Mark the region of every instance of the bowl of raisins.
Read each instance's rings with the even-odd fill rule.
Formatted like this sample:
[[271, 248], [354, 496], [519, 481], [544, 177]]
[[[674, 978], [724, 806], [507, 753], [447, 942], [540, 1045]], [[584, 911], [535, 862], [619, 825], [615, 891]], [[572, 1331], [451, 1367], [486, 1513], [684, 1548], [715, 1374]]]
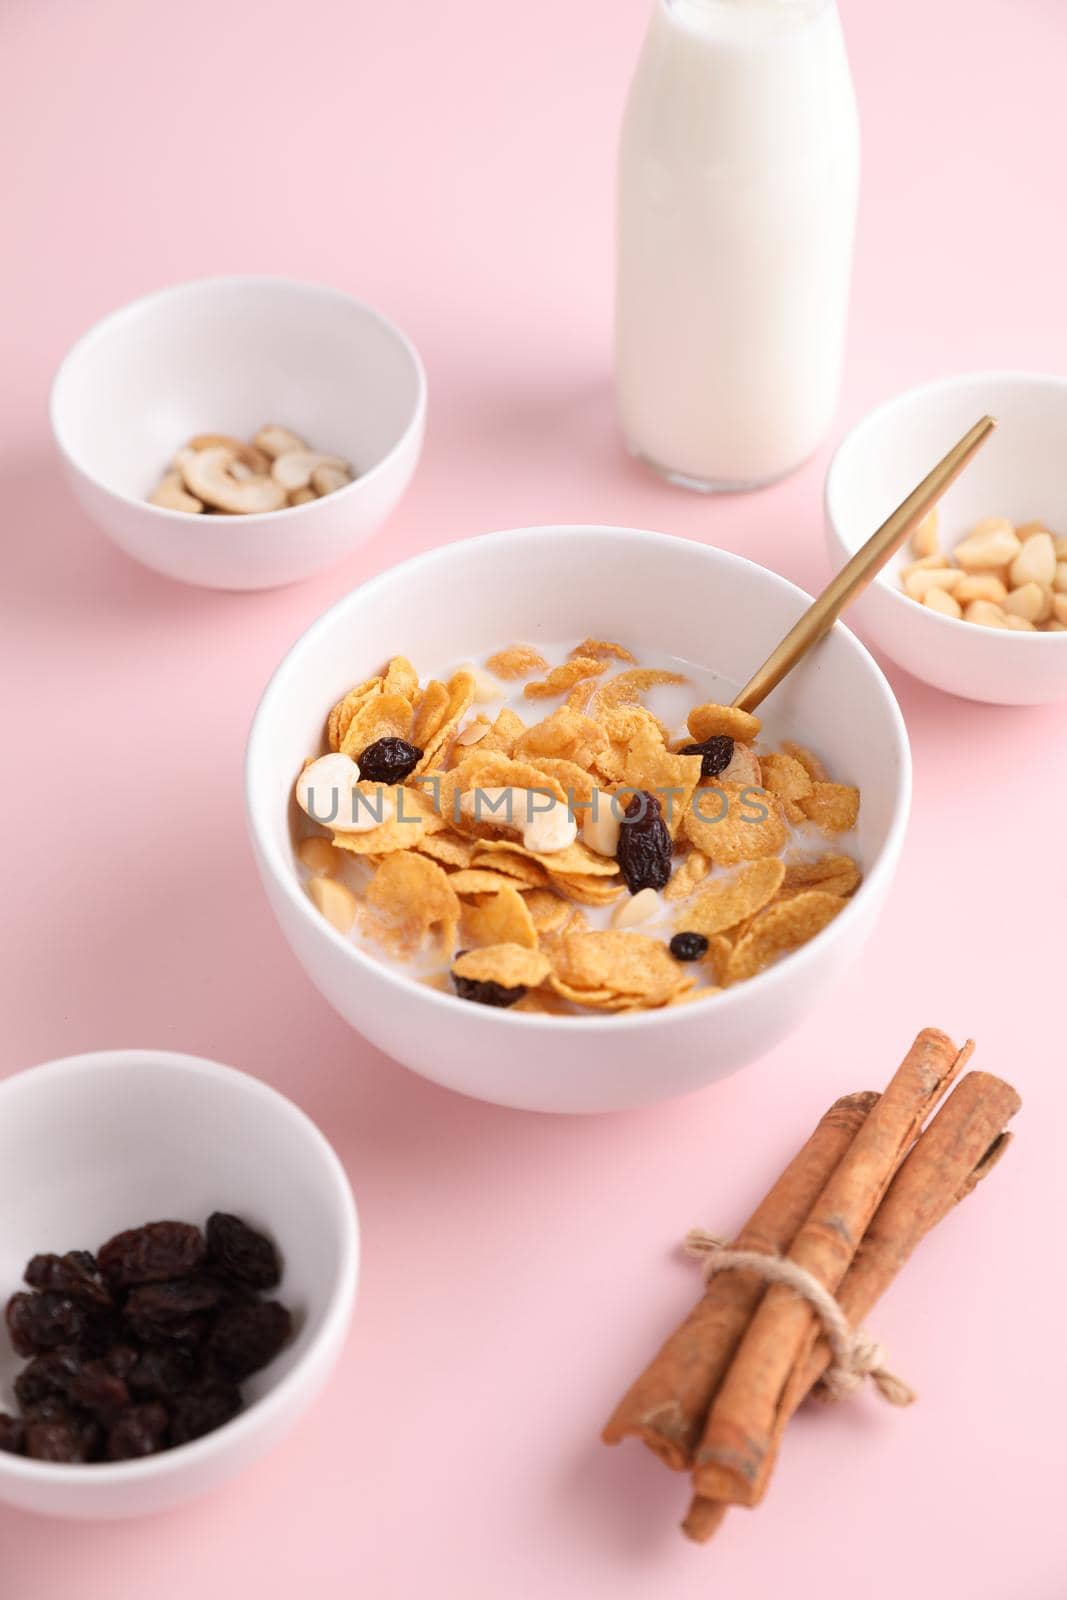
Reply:
[[220, 1485], [281, 1440], [319, 1392], [339, 1356], [352, 1311], [358, 1272], [358, 1223], [350, 1188], [338, 1158], [319, 1130], [291, 1101], [252, 1077], [215, 1063], [163, 1052], [119, 1051], [70, 1058], [32, 1069], [0, 1083], [0, 1202], [6, 1222], [0, 1238], [0, 1501], [44, 1514], [86, 1518], [123, 1517], [162, 1510]]

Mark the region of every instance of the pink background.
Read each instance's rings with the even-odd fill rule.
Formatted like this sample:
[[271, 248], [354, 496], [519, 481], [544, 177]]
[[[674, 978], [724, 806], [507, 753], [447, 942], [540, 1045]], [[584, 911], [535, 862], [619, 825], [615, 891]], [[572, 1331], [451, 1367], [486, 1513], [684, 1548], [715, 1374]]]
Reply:
[[[1061, 1344], [1063, 1175], [1063, 807], [1067, 762], [1064, 711], [994, 709], [948, 699], [890, 668], [915, 742], [916, 808], [897, 888], [871, 948], [837, 1002], [756, 1067], [688, 1102], [590, 1121], [508, 1114], [439, 1092], [381, 1058], [326, 1010], [285, 951], [253, 872], [239, 801], [242, 743], [260, 688], [287, 645], [333, 598], [398, 557], [476, 532], [555, 519], [639, 524], [737, 549], [811, 587], [825, 578], [819, 497], [828, 451], [787, 484], [753, 498], [707, 501], [668, 490], [625, 461], [614, 433], [610, 393], [612, 161], [621, 105], [647, 16], [646, 0], [395, 5], [346, 0], [149, 6], [134, 0], [7, 0], [0, 15], [6, 242], [0, 493], [4, 516], [4, 738], [15, 760], [4, 810], [7, 850], [0, 1002], [4, 1072], [79, 1049], [143, 1043], [203, 1053], [248, 1069], [292, 1094], [328, 1131], [351, 1173], [366, 1235], [362, 1300], [336, 1381], [283, 1448], [213, 1499], [140, 1524], [60, 1527], [0, 1509], [2, 1600], [175, 1600], [197, 1594], [435, 1596], [466, 1600], [792, 1595], [1059, 1600], [1067, 1593], [1062, 1486], [1067, 1397]], [[60, 481], [46, 432], [46, 386], [65, 347], [98, 315], [151, 288], [200, 274], [264, 270], [329, 281], [383, 306], [419, 343], [432, 386], [427, 453], [411, 495], [374, 546], [303, 588], [245, 597], [181, 589], [130, 564], [81, 517]], [[686, 1490], [634, 1444], [608, 1452], [596, 1433], [621, 1388], [695, 1294], [693, 1273], [671, 1250], [690, 1223], [731, 1228], [834, 1094], [883, 1082], [920, 1025], [977, 1036], [980, 1064], [1015, 1080], [1027, 1101], [1014, 1151], [994, 1179], [930, 1240], [873, 1320], [923, 1401], [902, 1415], [870, 1398], [796, 1422], [766, 1504], [699, 1551], [675, 1533]], [[865, 186], [847, 386], [834, 437], [881, 398], [927, 377], [982, 365], [1067, 369], [1061, 178], [1067, 14], [1061, 0], [843, 0], [865, 131]], [[144, 772], [171, 774], [151, 815], [113, 800]], [[65, 785], [59, 808], [30, 774], [37, 761]]]

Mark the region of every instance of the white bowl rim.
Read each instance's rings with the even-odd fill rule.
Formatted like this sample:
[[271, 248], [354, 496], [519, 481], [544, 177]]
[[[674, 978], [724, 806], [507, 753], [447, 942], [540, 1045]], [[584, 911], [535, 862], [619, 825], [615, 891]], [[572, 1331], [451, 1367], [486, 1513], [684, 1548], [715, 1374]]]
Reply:
[[57, 1059], [21, 1070], [0, 1081], [0, 1102], [6, 1089], [30, 1078], [60, 1078], [105, 1065], [142, 1063], [149, 1057], [153, 1066], [238, 1084], [243, 1091], [270, 1102], [283, 1117], [312, 1135], [339, 1199], [338, 1213], [342, 1220], [341, 1261], [335, 1286], [325, 1309], [319, 1329], [297, 1362], [267, 1393], [220, 1428], [186, 1444], [132, 1461], [71, 1464], [42, 1462], [0, 1451], [0, 1475], [28, 1481], [92, 1487], [161, 1478], [218, 1453], [226, 1444], [259, 1427], [279, 1410], [315, 1351], [328, 1344], [347, 1322], [354, 1302], [360, 1255], [360, 1232], [355, 1201], [340, 1159], [320, 1129], [296, 1103], [268, 1084], [250, 1074], [208, 1059], [174, 1051], [130, 1047], [113, 1050], [104, 1049]]
[[[394, 578], [447, 560], [452, 552], [482, 545], [518, 544], [529, 537], [557, 531], [578, 534], [585, 540], [616, 541], [620, 535], [639, 544], [704, 549], [731, 565], [750, 569], [807, 605], [813, 598], [789, 580], [733, 552], [650, 530], [604, 525], [546, 524], [488, 533], [423, 552], [388, 568], [340, 598], [317, 619], [292, 644], [267, 683], [253, 717], [245, 755], [245, 802], [249, 830], [267, 866], [301, 919], [345, 952], [349, 958], [375, 972], [400, 1003], [414, 991], [433, 1007], [452, 1007], [461, 1003], [456, 996], [437, 990], [364, 953], [323, 918], [303, 891], [296, 874], [274, 848], [270, 827], [258, 824], [262, 807], [252, 794], [252, 773], [276, 700], [284, 695], [284, 680], [294, 656], [312, 639], [325, 632], [357, 594], [363, 599]], [[708, 997], [700, 1006], [724, 1008], [738, 1003], [738, 998], [761, 992], [771, 1004], [774, 990], [817, 958], [820, 940], [839, 936], [853, 924], [858, 898], [890, 874], [902, 843], [910, 810], [912, 771], [910, 745], [902, 713], [886, 677], [859, 638], [838, 621], [834, 630], [845, 634], [880, 682], [897, 736], [901, 759], [893, 805], [893, 819], [876, 863], [831, 925], [808, 943], [745, 983]], [[684, 1006], [591, 1017], [534, 1013], [467, 1005], [473, 1027], [488, 1026], [497, 1018], [505, 1017], [510, 1025], [535, 1029], [590, 1032], [608, 1028], [651, 1029], [679, 1023], [688, 1009]]]
[[[1051, 373], [1007, 369], [969, 372], [917, 385], [883, 402], [859, 421], [845, 436], [835, 450], [826, 477], [824, 495], [826, 525], [833, 533], [836, 544], [850, 556], [855, 554], [838, 531], [840, 526], [833, 502], [843, 454], [851, 447], [861, 443], [866, 432], [877, 425], [889, 413], [924, 395], [996, 382], [1011, 382], [1067, 389], [1067, 378]], [[1067, 642], [1067, 632], [1061, 635], [1003, 628], [952, 617], [920, 604], [892, 583], [889, 573], [884, 569], [874, 580], [882, 591], [894, 595], [894, 602], [905, 602], [913, 612], [917, 610], [935, 624], [973, 632], [976, 627], [986, 635], [1028, 641], [1058, 639]]]
[[[67, 463], [100, 490], [123, 504], [134, 506], [158, 518], [199, 524], [202, 515], [161, 506], [110, 488], [75, 456], [65, 439], [59, 418], [61, 386], [69, 369], [86, 348], [132, 316], [169, 299], [226, 286], [268, 286], [341, 302], [365, 312], [393, 337], [411, 360], [416, 378], [416, 403], [406, 426], [385, 454], [370, 468], [327, 497], [334, 503], [370, 482], [391, 463], [424, 424], [427, 404], [428, 385], [424, 365], [414, 343], [395, 323], [369, 303], [327, 284], [268, 274], [235, 274], [193, 279], [156, 289], [105, 314], [80, 335], [63, 357], [50, 386], [48, 407], [50, 424], [56, 444]], [[211, 518], [213, 528], [225, 528], [228, 521], [245, 529], [312, 509], [317, 501], [227, 519]]]

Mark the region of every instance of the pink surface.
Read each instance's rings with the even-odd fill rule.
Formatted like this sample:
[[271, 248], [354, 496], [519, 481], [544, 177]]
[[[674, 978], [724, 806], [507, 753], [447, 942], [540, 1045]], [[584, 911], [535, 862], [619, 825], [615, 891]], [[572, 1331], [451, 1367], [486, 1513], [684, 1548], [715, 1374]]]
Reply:
[[[2, 961], [3, 1071], [94, 1046], [146, 1043], [206, 1054], [250, 1070], [296, 1097], [332, 1137], [353, 1179], [367, 1239], [361, 1303], [337, 1380], [284, 1448], [214, 1499], [138, 1525], [60, 1527], [0, 1509], [1, 1600], [165, 1600], [238, 1591], [278, 1600], [301, 1587], [377, 1600], [766, 1595], [1058, 1600], [1067, 1593], [1061, 1489], [1067, 1398], [1055, 1256], [1063, 1229], [1062, 822], [1067, 750], [1063, 709], [1006, 711], [952, 701], [890, 669], [915, 742], [916, 810], [896, 891], [878, 934], [840, 1000], [758, 1066], [686, 1103], [598, 1120], [556, 1120], [495, 1111], [436, 1091], [375, 1054], [323, 1007], [286, 952], [254, 875], [240, 808], [241, 747], [258, 691], [286, 646], [336, 595], [398, 557], [477, 531], [556, 519], [651, 526], [741, 551], [812, 587], [825, 577], [819, 502], [827, 452], [787, 484], [749, 500], [690, 499], [649, 479], [619, 454], [610, 405], [612, 159], [621, 104], [646, 17], [646, 0], [402, 6], [315, 0], [310, 5], [15, 2], [0, 17], [6, 171], [1, 498], [5, 516], [4, 739], [16, 759], [3, 815], [8, 846]], [[382, 305], [420, 344], [432, 386], [427, 454], [412, 493], [377, 544], [320, 581], [246, 598], [181, 589], [130, 564], [84, 521], [58, 478], [44, 416], [47, 382], [66, 345], [99, 314], [152, 287], [199, 274], [264, 270], [326, 280]], [[693, 1271], [671, 1249], [690, 1223], [731, 1228], [832, 1096], [884, 1078], [923, 1023], [978, 1037], [979, 1064], [1012, 1077], [1027, 1100], [1010, 1160], [923, 1248], [874, 1321], [923, 1402], [900, 1414], [869, 1398], [797, 1421], [766, 1503], [701, 1552], [674, 1532], [686, 1489], [634, 1445], [608, 1452], [596, 1433], [622, 1386], [694, 1295]], [[865, 187], [847, 388], [836, 432], [900, 387], [963, 367], [1067, 367], [1058, 168], [1067, 133], [1062, 81], [1067, 19], [1061, 0], [844, 0], [865, 131]], [[28, 775], [35, 760], [66, 781], [57, 803]]]

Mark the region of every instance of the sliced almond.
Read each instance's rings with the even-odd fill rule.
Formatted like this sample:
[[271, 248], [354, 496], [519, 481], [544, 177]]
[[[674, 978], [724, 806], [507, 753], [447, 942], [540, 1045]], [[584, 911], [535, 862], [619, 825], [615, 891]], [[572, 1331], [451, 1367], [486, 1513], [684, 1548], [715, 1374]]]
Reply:
[[1004, 628], [1008, 626], [1006, 616], [1001, 607], [990, 602], [979, 600], [971, 602], [964, 611], [964, 617], [966, 621], [990, 627]]
[[985, 600], [997, 604], [1002, 604], [1008, 593], [1006, 586], [999, 577], [991, 573], [966, 574], [953, 591], [954, 597], [962, 607], [975, 600]]
[[301, 840], [296, 848], [296, 854], [301, 863], [317, 876], [336, 876], [344, 866], [344, 855], [327, 839], [320, 835], [309, 835]]
[[311, 879], [308, 884], [308, 892], [314, 904], [338, 932], [347, 933], [353, 926], [357, 910], [357, 901], [351, 890], [344, 884], [332, 878], [322, 876]]
[[654, 888], [647, 887], [620, 904], [612, 915], [611, 924], [614, 929], [624, 929], [641, 925], [653, 919], [662, 910], [662, 901]]
[[954, 568], [943, 567], [914, 571], [904, 581], [905, 592], [913, 599], [922, 601], [931, 589], [937, 588], [950, 592], [962, 581], [963, 573]]
[[986, 571], [999, 568], [1013, 561], [1020, 551], [1021, 544], [1011, 523], [1004, 519], [987, 519], [978, 524], [970, 536], [956, 545], [953, 554], [958, 564], [968, 572]]
[[929, 589], [924, 596], [923, 601], [924, 606], [939, 613], [959, 620], [962, 616], [962, 609], [956, 598], [950, 593], [944, 589], [935, 587]]
[[938, 509], [936, 505], [912, 533], [910, 542], [912, 550], [918, 559], [932, 555], [938, 550], [938, 534], [939, 520]]
[[1011, 581], [1013, 587], [1018, 588], [1033, 582], [1045, 586], [1051, 586], [1056, 575], [1056, 555], [1052, 536], [1046, 532], [1037, 532], [1026, 539], [1011, 565]]
[[1052, 613], [1052, 599], [1051, 592], [1035, 581], [1030, 581], [1011, 591], [1002, 602], [1002, 608], [1006, 614], [1020, 618], [1032, 623], [1046, 620]]

